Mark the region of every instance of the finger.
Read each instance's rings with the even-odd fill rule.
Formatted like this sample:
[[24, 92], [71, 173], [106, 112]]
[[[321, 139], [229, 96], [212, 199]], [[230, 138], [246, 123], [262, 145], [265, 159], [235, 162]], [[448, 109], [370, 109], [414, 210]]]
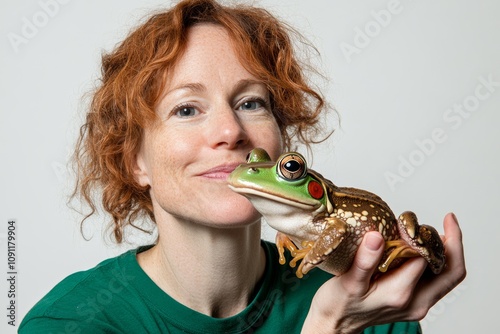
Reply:
[[398, 309], [404, 308], [410, 303], [414, 293], [418, 287], [419, 281], [426, 269], [427, 265], [426, 260], [421, 257], [414, 257], [406, 260], [402, 265], [387, 272], [377, 278], [376, 284], [373, 285], [371, 293], [374, 301], [381, 300], [385, 301], [386, 306]]
[[[458, 221], [456, 217], [453, 213], [448, 213], [445, 217], [443, 222], [444, 230], [445, 234], [441, 236], [442, 239], [445, 246], [446, 264], [443, 273], [457, 270], [457, 274], [461, 271], [465, 271], [465, 260], [464, 253], [462, 232], [459, 226]], [[463, 272], [464, 277], [466, 272]]]
[[461, 245], [463, 237], [462, 232], [459, 226], [458, 221], [454, 213], [449, 213], [445, 216], [443, 224], [446, 238], [446, 239], [451, 238], [453, 238], [459, 240]]
[[458, 284], [465, 276], [465, 258], [464, 253], [462, 232], [459, 226], [457, 218], [453, 213], [450, 213], [445, 216], [443, 224], [445, 234], [444, 238], [446, 261], [446, 265], [442, 275], [446, 277], [448, 273], [452, 273], [451, 277], [455, 277]]
[[429, 308], [436, 303], [443, 297], [457, 286], [466, 276], [466, 271], [463, 244], [462, 241], [462, 233], [455, 216], [450, 213], [444, 218], [445, 243], [446, 265], [443, 271], [438, 275], [429, 280], [422, 281], [417, 288], [415, 297], [413, 301], [414, 307], [424, 307]]
[[425, 271], [427, 267], [428, 263], [424, 258], [420, 257], [415, 257], [404, 260], [406, 261], [398, 267], [390, 270], [383, 275], [381, 275], [378, 279], [379, 282], [384, 282], [384, 284], [388, 284], [392, 285], [396, 287], [400, 286], [406, 289], [413, 289], [418, 282]]
[[343, 282], [344, 288], [354, 294], [364, 295], [368, 291], [370, 283], [370, 279], [378, 265], [383, 254], [384, 247], [384, 239], [380, 233], [371, 231], [373, 232], [367, 232], [363, 239], [357, 252], [352, 266], [347, 272], [340, 277]]
[[443, 223], [445, 235], [445, 244], [446, 266], [441, 276], [447, 280], [450, 287], [448, 292], [465, 278], [466, 274], [465, 258], [464, 253], [462, 232], [459, 226], [457, 218], [453, 213], [450, 213], [445, 216]]

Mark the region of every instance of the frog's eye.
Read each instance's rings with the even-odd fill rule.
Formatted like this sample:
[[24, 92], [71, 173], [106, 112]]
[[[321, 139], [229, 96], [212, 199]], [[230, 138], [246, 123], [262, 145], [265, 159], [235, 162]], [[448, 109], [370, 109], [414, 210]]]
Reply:
[[296, 180], [304, 177], [307, 173], [306, 161], [300, 154], [296, 153], [290, 153], [283, 156], [279, 162], [277, 166], [278, 174], [283, 178], [287, 180]]

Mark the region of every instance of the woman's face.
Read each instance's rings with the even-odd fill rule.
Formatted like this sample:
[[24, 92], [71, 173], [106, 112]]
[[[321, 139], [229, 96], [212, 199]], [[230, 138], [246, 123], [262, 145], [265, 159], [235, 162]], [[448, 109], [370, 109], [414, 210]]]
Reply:
[[257, 221], [260, 216], [246, 198], [233, 192], [228, 188], [226, 179], [230, 172], [241, 163], [245, 162], [245, 157], [252, 148], [259, 147], [266, 149], [272, 158], [276, 159], [282, 150], [280, 131], [270, 109], [269, 93], [265, 86], [245, 69], [240, 63], [227, 33], [223, 28], [208, 23], [190, 28], [186, 50], [169, 76], [164, 95], [157, 110], [159, 121], [155, 126], [145, 129], [142, 145], [137, 157], [136, 177], [141, 184], [150, 186], [155, 216], [167, 215], [211, 226], [237, 226]]

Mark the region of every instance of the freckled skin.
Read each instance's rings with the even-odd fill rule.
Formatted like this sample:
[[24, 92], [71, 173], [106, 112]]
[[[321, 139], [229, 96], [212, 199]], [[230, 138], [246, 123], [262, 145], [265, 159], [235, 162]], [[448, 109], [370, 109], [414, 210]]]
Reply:
[[[235, 170], [229, 180], [232, 189], [248, 197], [264, 217], [270, 226], [278, 230], [276, 241], [280, 254], [280, 263], [285, 263], [284, 248], [288, 249], [294, 258], [289, 264], [293, 267], [300, 261], [296, 276], [300, 277], [316, 266], [335, 275], [340, 275], [350, 268], [358, 247], [366, 231], [379, 231], [386, 241], [386, 251], [378, 269], [383, 272], [400, 264], [403, 258], [421, 256], [427, 260], [432, 271], [437, 274], [442, 270], [445, 262], [443, 244], [437, 231], [431, 226], [419, 225], [415, 214], [409, 211], [402, 214], [397, 219], [390, 208], [379, 196], [364, 190], [345, 187], [338, 187], [315, 171], [306, 169], [304, 157], [299, 156], [298, 161], [303, 160], [303, 166], [291, 166], [296, 169], [307, 171], [298, 177], [287, 179], [288, 171], [282, 171], [281, 161], [288, 161], [288, 155], [299, 155], [294, 152], [282, 155], [276, 164], [270, 162], [264, 153], [254, 152], [247, 164], [242, 165]], [[324, 190], [323, 196], [319, 198], [316, 186], [313, 197], [307, 184], [312, 182], [318, 182]], [[286, 205], [301, 207], [291, 213], [282, 207]], [[279, 210], [286, 213], [286, 217], [275, 213]]]

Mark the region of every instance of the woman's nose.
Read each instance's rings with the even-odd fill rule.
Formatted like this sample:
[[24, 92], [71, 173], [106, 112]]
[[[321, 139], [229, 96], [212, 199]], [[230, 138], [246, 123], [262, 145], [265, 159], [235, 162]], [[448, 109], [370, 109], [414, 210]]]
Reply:
[[218, 108], [211, 113], [207, 131], [208, 131], [208, 141], [213, 148], [226, 148], [233, 149], [248, 144], [249, 138], [246, 129], [237, 114], [237, 112], [228, 106], [224, 106]]

